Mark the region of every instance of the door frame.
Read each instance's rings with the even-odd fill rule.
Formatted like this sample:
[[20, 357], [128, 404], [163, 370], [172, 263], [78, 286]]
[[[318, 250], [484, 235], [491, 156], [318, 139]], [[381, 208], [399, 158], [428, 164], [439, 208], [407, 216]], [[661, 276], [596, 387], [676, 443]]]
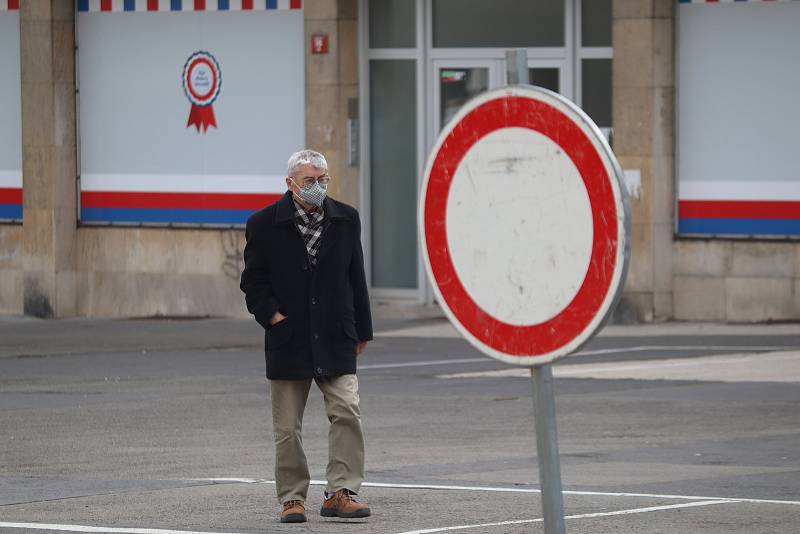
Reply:
[[[416, 59], [417, 137], [417, 199], [421, 197], [422, 178], [429, 153], [438, 135], [438, 79], [435, 69], [442, 59], [454, 65], [479, 66], [489, 63], [494, 65], [490, 70], [490, 88], [492, 87], [494, 72], [499, 72], [500, 85], [506, 85], [505, 60], [506, 48], [433, 48], [432, 0], [409, 0], [415, 2], [415, 47], [398, 49], [369, 49], [368, 0], [358, 0], [359, 67], [360, 165], [359, 177], [360, 187], [360, 210], [362, 214], [362, 238], [365, 244], [365, 261], [371, 294], [378, 299], [403, 300], [420, 303], [434, 303], [435, 296], [427, 277], [417, 227], [413, 230], [417, 235], [417, 289], [376, 288], [372, 285], [371, 212], [369, 125], [369, 61], [373, 59]], [[564, 46], [526, 48], [530, 67], [558, 67], [560, 72], [560, 93], [572, 99], [581, 93], [575, 84], [581, 82], [576, 69], [580, 60], [579, 24], [580, 0], [564, 0], [565, 8], [564, 27]]]
[[[425, 69], [425, 36], [422, 30], [424, 23], [424, 4], [430, 0], [408, 0], [415, 2], [415, 48], [371, 49], [369, 45], [369, 21], [368, 0], [358, 0], [359, 100], [360, 157], [359, 162], [359, 207], [362, 223], [362, 238], [366, 276], [370, 293], [373, 298], [418, 303], [426, 301], [427, 282], [421, 252], [418, 246], [416, 270], [417, 278], [417, 288], [393, 288], [377, 287], [373, 286], [372, 259], [372, 214], [370, 170], [371, 166], [370, 139], [370, 75], [369, 60], [396, 59], [415, 60], [417, 116], [416, 132], [417, 142], [417, 169], [415, 181], [418, 199], [421, 188], [421, 175], [424, 169], [426, 154], [426, 135], [424, 119], [426, 78]], [[415, 224], [414, 233], [418, 233]]]

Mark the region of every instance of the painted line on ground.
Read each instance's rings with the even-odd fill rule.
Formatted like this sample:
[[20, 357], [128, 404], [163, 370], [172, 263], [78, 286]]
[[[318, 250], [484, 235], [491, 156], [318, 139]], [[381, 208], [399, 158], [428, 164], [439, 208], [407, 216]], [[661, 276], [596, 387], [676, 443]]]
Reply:
[[[632, 509], [614, 511], [610, 512], [600, 512], [565, 516], [565, 519], [580, 519], [646, 513], [667, 510], [706, 506], [721, 504], [729, 504], [734, 501], [722, 500], [711, 500], [696, 502]], [[406, 531], [399, 534], [431, 534], [441, 532], [481, 528], [535, 523], [542, 522], [542, 518], [535, 519], [504, 521], [500, 522], [465, 525], [446, 527], [433, 528], [420, 530]]]
[[[800, 347], [782, 346], [754, 346], [750, 347], [734, 346], [706, 346], [692, 345], [674, 346], [647, 345], [643, 346], [589, 350], [576, 352], [570, 356], [582, 356], [612, 354], [620, 354], [655, 350], [672, 351], [699, 350], [720, 351], [737, 350], [763, 351], [796, 350]], [[358, 370], [383, 369], [417, 367], [470, 363], [490, 363], [496, 361], [487, 356], [478, 358], [445, 359], [411, 362], [359, 365]]]
[[[196, 531], [144, 528], [108, 527], [103, 527], [83, 525], [22, 522], [0, 522], [0, 529], [7, 528], [94, 533], [135, 534], [247, 534], [245, 533], [226, 533], [207, 531]], [[565, 516], [565, 519], [579, 519], [644, 513], [667, 510], [723, 504], [729, 504], [736, 501], [722, 500], [704, 501], [605, 512], [600, 512]], [[439, 532], [522, 524], [542, 522], [542, 518], [518, 520], [435, 528], [420, 530], [406, 531], [400, 534], [430, 534]]]
[[[796, 501], [708, 496], [686, 495], [647, 493], [617, 492], [608, 492], [564, 490], [562, 494], [569, 495], [645, 498], [655, 498], [681, 500], [707, 500], [737, 502], [760, 504], [774, 504], [800, 506], [800, 501]], [[449, 485], [364, 482], [362, 487], [370, 487], [394, 489], [413, 489], [436, 490], [492, 492], [505, 493], [541, 493], [541, 489], [533, 488], [517, 488], [486, 486], [471, 486]], [[275, 480], [247, 478], [192, 478], [183, 480], [191, 482], [243, 483], [252, 484], [264, 484], [275, 485]], [[309, 484], [317, 486], [324, 486], [328, 483], [324, 480], [311, 480]]]
[[145, 528], [108, 527], [68, 524], [55, 524], [23, 522], [0, 522], [0, 529], [11, 528], [18, 529], [41, 530], [94, 533], [138, 534], [249, 534], [247, 533], [223, 532], [195, 531], [165, 529]]
[[620, 348], [599, 349], [575, 352], [572, 356], [639, 352], [653, 350], [679, 351], [688, 350], [699, 350], [722, 351], [732, 350], [739, 351], [764, 351], [793, 350], [800, 347], [788, 346], [737, 346], [715, 345], [644, 345], [640, 346]]
[[[763, 360], [773, 360], [794, 359], [798, 358], [793, 351], [787, 354], [783, 352], [760, 354], [743, 354], [736, 357], [722, 356], [702, 356], [694, 358], [690, 358], [659, 360], [653, 360], [648, 363], [643, 362], [634, 364], [616, 364], [611, 362], [597, 365], [583, 364], [574, 366], [577, 372], [579, 366], [581, 372], [606, 372], [636, 370], [658, 368], [693, 366], [699, 366], [706, 365], [710, 363], [738, 363], [748, 358], [756, 357]], [[562, 367], [561, 372], [568, 375], [571, 371], [570, 367]]]
[[[795, 374], [786, 375], [786, 370], [776, 370], [777, 375], [762, 374], [748, 372], [740, 377], [735, 371], [737, 367], [730, 365], [748, 364], [743, 370], [754, 369], [753, 365], [764, 365], [768, 362], [791, 361], [800, 363], [800, 353], [792, 350], [762, 353], [747, 353], [732, 355], [708, 355], [689, 358], [678, 358], [638, 361], [610, 362], [556, 366], [553, 371], [554, 377], [603, 378], [607, 377], [621, 379], [658, 379], [709, 380], [728, 382], [764, 381], [797, 382]], [[437, 375], [436, 378], [443, 379], [497, 378], [528, 378], [531, 372], [526, 368], [506, 368], [498, 370], [479, 371], [443, 374]], [[716, 373], [710, 376], [698, 375], [696, 370], [687, 376], [681, 375], [679, 369], [700, 369], [704, 367], [718, 370], [720, 365], [728, 365], [725, 373]], [[647, 371], [663, 371], [668, 374], [650, 375]]]
[[494, 361], [487, 357], [480, 358], [470, 358], [443, 360], [437, 360], [414, 362], [379, 364], [358, 365], [358, 370], [375, 369], [402, 368], [407, 367], [416, 367], [451, 364], [466, 363], [490, 363]]

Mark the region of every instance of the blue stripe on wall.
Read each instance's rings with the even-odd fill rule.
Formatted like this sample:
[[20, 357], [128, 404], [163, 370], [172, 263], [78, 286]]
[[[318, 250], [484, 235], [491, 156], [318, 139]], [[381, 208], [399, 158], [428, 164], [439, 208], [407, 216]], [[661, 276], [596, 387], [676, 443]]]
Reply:
[[135, 11], [136, 6], [135, 5], [135, 0], [124, 0], [123, 5], [124, 12], [125, 11]]
[[800, 235], [800, 219], [735, 219], [691, 218], [680, 218], [678, 228], [679, 234], [702, 234], [725, 235], [759, 235], [792, 236]]
[[78, 0], [78, 11], [83, 12], [87, 12], [89, 8], [89, 0]]
[[171, 5], [170, 7], [171, 11], [181, 11], [182, 9], [182, 0], [171, 0]]
[[218, 10], [222, 11], [227, 10], [229, 10], [229, 0], [219, 0], [218, 3]]
[[176, 223], [237, 224], [245, 224], [248, 218], [255, 210], [191, 209], [108, 208], [81, 208], [81, 220], [88, 222]]
[[0, 204], [0, 219], [22, 219], [22, 205], [18, 204]]
[[266, 9], [277, 9], [277, 0], [266, 0]]

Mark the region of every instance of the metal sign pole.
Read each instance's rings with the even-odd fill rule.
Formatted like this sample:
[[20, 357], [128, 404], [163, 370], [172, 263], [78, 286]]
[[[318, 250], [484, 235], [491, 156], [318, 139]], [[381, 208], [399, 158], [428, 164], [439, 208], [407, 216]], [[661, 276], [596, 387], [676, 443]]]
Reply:
[[559, 454], [558, 447], [553, 386], [552, 368], [551, 364], [547, 364], [531, 368], [533, 385], [534, 417], [544, 525], [546, 534], [564, 534], [565, 530]]
[[[564, 534], [565, 530], [560, 468], [555, 413], [555, 404], [552, 380], [552, 368], [551, 363], [531, 368], [533, 385], [534, 417], [543, 512], [544, 528], [546, 534]], [[506, 60], [507, 80], [509, 84], [529, 84], [529, 74], [527, 62], [527, 53], [524, 48], [506, 51]]]
[[506, 51], [506, 60], [507, 82], [510, 85], [516, 85], [520, 84], [527, 85], [530, 83], [529, 78], [529, 73], [527, 65], [527, 49], [521, 48]]

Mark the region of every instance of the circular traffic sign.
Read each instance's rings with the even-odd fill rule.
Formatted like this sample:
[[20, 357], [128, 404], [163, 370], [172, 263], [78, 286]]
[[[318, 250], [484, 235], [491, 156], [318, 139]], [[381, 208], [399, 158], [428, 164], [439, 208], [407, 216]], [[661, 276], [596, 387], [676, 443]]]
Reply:
[[461, 334], [482, 352], [505, 362], [528, 366], [544, 364], [574, 352], [598, 330], [608, 318], [621, 293], [629, 257], [629, 210], [620, 167], [601, 132], [581, 109], [557, 93], [531, 86], [512, 86], [489, 91], [469, 101], [443, 129], [431, 153], [425, 171], [418, 221], [427, 272], [440, 305]]

